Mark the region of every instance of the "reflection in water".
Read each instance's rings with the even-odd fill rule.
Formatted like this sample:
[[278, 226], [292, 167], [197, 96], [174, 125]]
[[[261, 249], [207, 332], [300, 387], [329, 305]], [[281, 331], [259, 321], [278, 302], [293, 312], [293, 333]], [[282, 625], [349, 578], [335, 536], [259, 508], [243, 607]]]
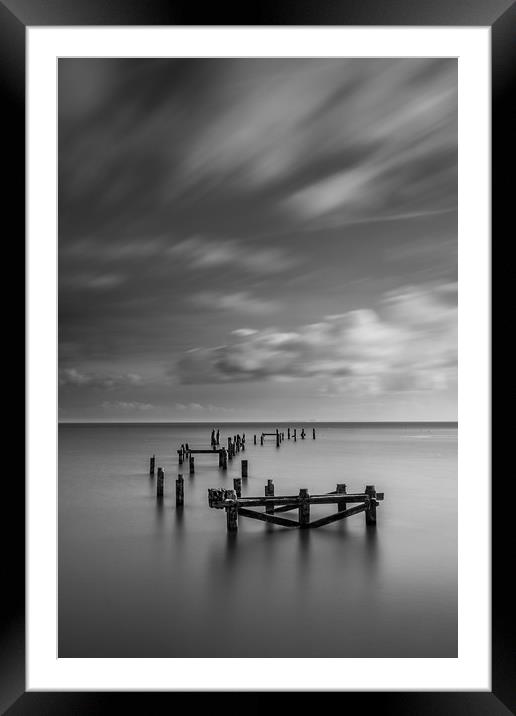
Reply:
[[[266, 478], [273, 475], [277, 494], [296, 494], [302, 484], [315, 494], [334, 489], [337, 482], [347, 481], [349, 492], [361, 491], [365, 484], [375, 484], [386, 496], [378, 510], [378, 527], [366, 528], [362, 514], [320, 528], [303, 530], [268, 525], [253, 519], [239, 518], [238, 534], [227, 534], [225, 510], [211, 510], [207, 504], [207, 487], [230, 486], [240, 472], [240, 460], [233, 460], [226, 473], [201, 455], [196, 463], [195, 479], [185, 469], [185, 507], [176, 507], [172, 475], [177, 471], [177, 458], [170, 454], [170, 444], [203, 442], [203, 426], [60, 426], [59, 450], [59, 656], [64, 657], [452, 657], [456, 656], [457, 601], [456, 580], [456, 430], [433, 430], [431, 439], [423, 440], [406, 439], [404, 429], [320, 427], [317, 442], [285, 442], [278, 451], [249, 445], [245, 454], [250, 466], [250, 476], [244, 483], [244, 495], [262, 495]], [[164, 499], [156, 499], [156, 479], [148, 477], [147, 456], [155, 453], [167, 476]], [[313, 514], [314, 519], [335, 509], [329, 506]], [[246, 427], [246, 434], [260, 433], [263, 427]], [[240, 431], [237, 427], [221, 431], [223, 437]], [[424, 502], [424, 512], [414, 508]], [[314, 463], [325, 467], [314, 472]]]

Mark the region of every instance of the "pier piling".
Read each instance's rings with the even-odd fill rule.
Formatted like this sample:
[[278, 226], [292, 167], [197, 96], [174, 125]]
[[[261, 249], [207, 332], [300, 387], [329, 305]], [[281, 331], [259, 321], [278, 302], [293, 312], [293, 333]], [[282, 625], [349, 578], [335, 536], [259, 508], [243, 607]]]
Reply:
[[[274, 484], [272, 479], [268, 479], [267, 483], [265, 486], [265, 497], [274, 497]], [[265, 512], [268, 513], [273, 513], [274, 511], [274, 505], [266, 505], [265, 508]]]
[[247, 478], [248, 476], [248, 460], [242, 460], [241, 463], [241, 477], [243, 478]]
[[369, 496], [369, 504], [365, 512], [365, 521], [367, 526], [376, 526], [376, 491], [374, 485], [367, 485], [364, 492]]
[[195, 473], [195, 468], [194, 457], [191, 455], [190, 454], [189, 461], [189, 474], [191, 475]]
[[157, 473], [157, 498], [161, 498], [163, 497], [164, 487], [164, 472], [162, 468], [158, 466]]
[[[347, 508], [347, 504], [345, 500], [339, 500], [337, 503], [337, 511], [340, 512], [345, 511]], [[337, 484], [336, 489], [337, 494], [345, 494], [346, 492], [346, 484]]]
[[305, 528], [309, 525], [310, 519], [310, 511], [309, 494], [308, 489], [304, 488], [299, 489], [299, 495], [300, 501], [298, 515], [299, 513], [299, 525], [301, 528]]
[[152, 476], [154, 476], [155, 470], [155, 456], [154, 454], [151, 458], [150, 456], [150, 463], [149, 474]]
[[236, 494], [234, 490], [228, 490], [226, 499], [233, 501], [226, 506], [227, 526], [227, 532], [236, 532], [238, 528], [238, 505], [236, 501]]
[[184, 502], [184, 480], [182, 474], [178, 474], [176, 481], [176, 507], [183, 506]]
[[242, 485], [242, 478], [234, 478], [233, 482], [236, 495], [239, 499], [241, 497]]

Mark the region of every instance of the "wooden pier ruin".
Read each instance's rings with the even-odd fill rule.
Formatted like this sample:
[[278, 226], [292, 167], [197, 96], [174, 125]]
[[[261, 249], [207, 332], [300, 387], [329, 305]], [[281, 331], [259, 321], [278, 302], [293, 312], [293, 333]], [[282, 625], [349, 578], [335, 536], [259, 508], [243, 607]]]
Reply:
[[[348, 493], [346, 484], [338, 483], [334, 491], [322, 494], [310, 494], [307, 488], [301, 488], [297, 495], [275, 495], [274, 481], [268, 478], [263, 497], [242, 496], [242, 486], [247, 484], [249, 464], [247, 459], [241, 459], [240, 476], [233, 478], [233, 489], [213, 488], [208, 489], [208, 503], [210, 508], [226, 510], [227, 531], [232, 532], [238, 531], [238, 519], [245, 517], [280, 526], [304, 529], [321, 527], [363, 512], [367, 526], [376, 526], [377, 508], [384, 497], [384, 492], [376, 492], [375, 485], [366, 485], [362, 493]], [[224, 470], [228, 469], [228, 460], [232, 460], [241, 450], [245, 450], [245, 434], [227, 437], [227, 447], [222, 447], [218, 441], [218, 431], [217, 440], [209, 446], [191, 446], [186, 442], [177, 449], [179, 466], [187, 460], [190, 477], [195, 474], [195, 455], [216, 455], [218, 459], [218, 466]], [[156, 486], [156, 495], [159, 502], [163, 498], [165, 473], [162, 467], [157, 467], [156, 457], [153, 453], [149, 460], [149, 477], [157, 475]], [[311, 505], [335, 505], [336, 511], [323, 517], [311, 519]], [[285, 433], [276, 428], [274, 432], [261, 432], [259, 445], [264, 446], [264, 439], [273, 438], [278, 449], [285, 438]], [[183, 474], [178, 474], [175, 485], [176, 507], [184, 507], [184, 481]], [[297, 428], [288, 427], [286, 435], [287, 439], [297, 441]], [[283, 513], [291, 512], [297, 510], [297, 518], [283, 516]], [[304, 440], [307, 435], [305, 428], [300, 428], [300, 437]], [[312, 439], [316, 440], [316, 428], [312, 427]], [[257, 435], [254, 434], [254, 444], [257, 445]]]
[[[345, 485], [339, 484], [334, 492], [310, 495], [306, 488], [300, 489], [298, 495], [275, 496], [273, 480], [268, 480], [264, 497], [241, 497], [241, 479], [237, 489], [208, 489], [208, 503], [211, 508], [226, 510], [227, 531], [232, 532], [238, 530], [238, 517], [246, 517], [285, 527], [316, 528], [338, 521], [364, 511], [366, 526], [376, 526], [376, 510], [379, 504], [384, 498], [384, 493], [376, 492], [375, 485], [367, 485], [363, 493], [347, 493]], [[325, 505], [334, 503], [337, 507], [337, 512], [310, 522], [310, 505]], [[298, 509], [298, 520], [280, 517], [278, 514]], [[265, 511], [258, 511], [253, 508], [265, 507]], [[348, 503], [356, 503], [351, 507], [347, 507]]]

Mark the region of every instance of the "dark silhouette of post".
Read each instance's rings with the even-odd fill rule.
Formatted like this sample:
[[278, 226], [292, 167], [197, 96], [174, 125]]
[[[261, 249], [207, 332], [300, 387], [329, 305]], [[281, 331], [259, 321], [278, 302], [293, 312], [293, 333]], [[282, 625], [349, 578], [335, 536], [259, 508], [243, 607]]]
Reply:
[[[347, 507], [347, 504], [345, 500], [340, 500], [337, 504], [337, 511], [340, 512], [345, 511]], [[337, 494], [345, 494], [346, 492], [346, 484], [337, 484], [336, 489]]]
[[236, 495], [234, 490], [228, 490], [226, 498], [232, 501], [226, 508], [227, 526], [227, 532], [236, 532], [238, 528], [238, 506], [236, 500]]
[[246, 460], [242, 460], [241, 463], [241, 477], [243, 478], [247, 478], [248, 476], [248, 461]]
[[308, 501], [309, 496], [308, 489], [302, 487], [299, 491], [299, 497], [301, 501], [299, 507], [299, 522], [300, 528], [305, 528], [308, 526], [310, 519], [310, 504]]
[[182, 474], [178, 474], [176, 481], [176, 507], [183, 506], [184, 502], [184, 480]]
[[190, 455], [189, 460], [189, 474], [191, 475], [195, 473], [195, 469], [194, 458], [192, 455]]
[[154, 454], [151, 458], [150, 456], [150, 463], [149, 474], [152, 476], [154, 476], [155, 470], [155, 456]]
[[369, 505], [365, 512], [365, 520], [367, 526], [376, 526], [376, 491], [374, 485], [367, 485], [365, 488], [365, 492], [369, 497]]
[[242, 486], [242, 478], [234, 478], [233, 482], [234, 486], [234, 488], [237, 498], [241, 498]]
[[157, 495], [158, 499], [163, 497], [164, 487], [164, 472], [162, 468], [158, 466], [157, 473]]
[[[268, 479], [267, 483], [265, 486], [265, 497], [274, 497], [274, 484], [272, 479]], [[274, 505], [266, 505], [265, 510], [266, 513], [273, 513], [274, 511]]]

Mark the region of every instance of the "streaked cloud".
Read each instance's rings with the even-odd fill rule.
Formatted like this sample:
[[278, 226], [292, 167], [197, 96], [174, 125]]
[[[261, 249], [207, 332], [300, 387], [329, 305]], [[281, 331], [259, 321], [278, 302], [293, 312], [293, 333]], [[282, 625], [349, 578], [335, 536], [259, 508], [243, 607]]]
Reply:
[[212, 311], [228, 311], [234, 313], [239, 313], [259, 316], [273, 313], [278, 308], [278, 304], [272, 300], [257, 297], [246, 291], [230, 293], [203, 291], [192, 296], [190, 300], [194, 306]]
[[74, 367], [62, 368], [59, 372], [59, 384], [61, 387], [70, 386], [81, 387], [85, 386], [106, 389], [111, 389], [126, 386], [141, 386], [144, 382], [142, 376], [136, 373], [114, 374], [109, 374], [83, 371]]
[[184, 383], [248, 381], [286, 377], [331, 379], [331, 390], [355, 390], [359, 392], [387, 392], [391, 391], [441, 389], [447, 387], [456, 378], [457, 312], [455, 301], [450, 301], [442, 285], [423, 287], [407, 287], [387, 294], [377, 310], [365, 308], [328, 316], [320, 322], [301, 326], [294, 331], [282, 331], [272, 328], [241, 336], [243, 340], [212, 348], [198, 348], [183, 355], [176, 368]]
[[111, 411], [111, 410], [128, 412], [137, 411], [151, 411], [154, 407], [152, 404], [135, 401], [104, 401], [100, 406], [105, 410]]
[[177, 243], [168, 249], [167, 255], [179, 258], [192, 268], [197, 269], [214, 269], [224, 266], [236, 267], [251, 272], [269, 274], [284, 271], [296, 265], [297, 260], [281, 248], [263, 248], [246, 244], [235, 240], [220, 240], [215, 237], [209, 238], [197, 236], [193, 236]]

